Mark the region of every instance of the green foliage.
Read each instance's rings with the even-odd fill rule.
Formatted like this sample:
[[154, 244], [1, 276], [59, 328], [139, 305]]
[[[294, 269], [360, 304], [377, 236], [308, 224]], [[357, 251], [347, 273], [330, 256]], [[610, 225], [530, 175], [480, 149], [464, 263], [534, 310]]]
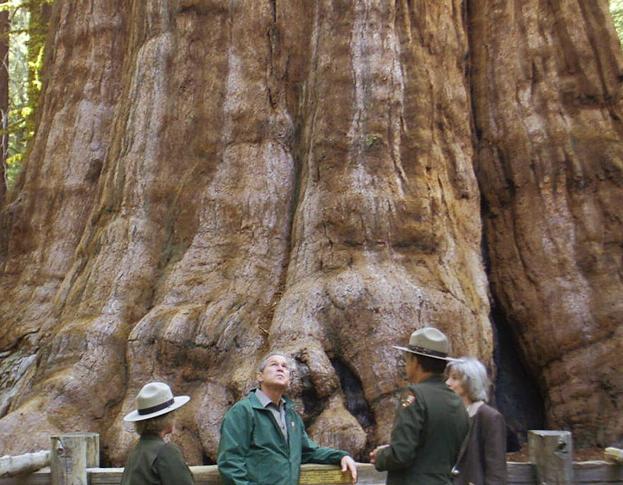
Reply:
[[366, 149], [370, 149], [371, 148], [376, 144], [382, 142], [383, 138], [381, 134], [373, 133], [371, 134], [366, 135], [365, 139], [365, 143]]
[[28, 8], [30, 15], [28, 27], [29, 38], [27, 42], [28, 62], [28, 93], [29, 105], [32, 109], [25, 118], [26, 122], [26, 128], [31, 135], [30, 136], [34, 135], [35, 127], [35, 119], [36, 109], [39, 104], [39, 98], [42, 87], [41, 74], [43, 66], [45, 43], [47, 33], [48, 23], [46, 12], [46, 7], [50, 5], [52, 0], [24, 0], [24, 5]]
[[610, 0], [610, 10], [614, 23], [616, 29], [620, 40], [623, 45], [623, 0]]
[[22, 165], [22, 161], [28, 141], [33, 136], [26, 131], [26, 118], [32, 109], [28, 104], [27, 85], [28, 76], [27, 49], [29, 12], [17, 1], [11, 1], [6, 4], [9, 8], [10, 29], [9, 36], [9, 93], [8, 136], [8, 152], [6, 161], [7, 169], [7, 181], [9, 186], [13, 185]]
[[47, 34], [47, 18], [45, 8], [51, 4], [54, 0], [9, 0], [0, 5], [0, 10], [8, 10], [10, 23], [9, 40], [9, 102], [8, 125], [5, 130], [8, 135], [8, 151], [6, 161], [6, 173], [7, 185], [11, 187], [21, 169], [24, 157], [35, 132], [35, 119], [42, 85], [41, 74], [43, 65], [45, 38]]

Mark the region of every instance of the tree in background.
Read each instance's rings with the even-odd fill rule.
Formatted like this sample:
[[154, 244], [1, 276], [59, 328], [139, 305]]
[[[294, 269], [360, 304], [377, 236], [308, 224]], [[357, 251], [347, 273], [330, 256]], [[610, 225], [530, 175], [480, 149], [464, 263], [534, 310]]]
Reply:
[[[5, 174], [5, 170], [8, 148], [8, 137], [6, 129], [8, 122], [9, 98], [9, 74], [8, 70], [9, 62], [8, 56], [9, 50], [9, 31], [10, 27], [8, 10], [1, 10], [0, 13], [0, 127], [2, 131], [0, 133], [0, 201], [3, 200], [4, 194], [6, 190]], [[6, 3], [6, 0], [1, 0], [0, 4]]]
[[53, 0], [24, 0], [24, 5], [29, 12], [28, 27], [27, 56], [28, 60], [27, 97], [29, 109], [25, 117], [25, 128], [27, 135], [27, 141], [33, 138], [35, 131], [35, 121], [37, 114], [37, 107], [39, 104], [39, 97], [42, 89], [43, 65], [46, 38]]
[[623, 44], [623, 0], [610, 0], [610, 11], [612, 15], [613, 21], [619, 37]]
[[3, 72], [7, 73], [7, 79], [3, 82], [0, 72], [0, 85], [6, 82], [6, 105], [2, 100], [3, 92], [0, 86], [0, 108], [2, 112], [1, 141], [0, 140], [2, 163], [0, 169], [2, 177], [2, 186], [0, 190], [0, 199], [6, 189], [12, 186], [20, 170], [28, 145], [35, 133], [35, 120], [39, 96], [42, 86], [42, 70], [44, 54], [44, 47], [50, 11], [53, 0], [5, 0], [0, 6], [0, 34], [1, 38], [0, 51]]

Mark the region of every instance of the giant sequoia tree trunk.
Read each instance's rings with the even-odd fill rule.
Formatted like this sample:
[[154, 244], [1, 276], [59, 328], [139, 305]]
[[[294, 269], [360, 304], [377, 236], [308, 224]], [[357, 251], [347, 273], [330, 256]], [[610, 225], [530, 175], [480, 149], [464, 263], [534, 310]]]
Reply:
[[[621, 197], [617, 107], [619, 85], [614, 36], [593, 18], [606, 12], [606, 2], [571, 16], [565, 39], [556, 44], [552, 14], [545, 27], [542, 50], [555, 58], [575, 38], [578, 48], [612, 53], [594, 66], [577, 66], [568, 75], [581, 89], [587, 78], [604, 79], [602, 99], [570, 109], [562, 121], [548, 119], [565, 106], [541, 74], [542, 94], [526, 101], [509, 81], [519, 83], [539, 49], [524, 31], [537, 0], [507, 18], [509, 29], [496, 34], [505, 3], [472, 0], [467, 11], [460, 0], [418, 1], [256, 0], [249, 2], [179, 0], [85, 2], [57, 1], [53, 16], [48, 75], [37, 133], [24, 175], [0, 214], [0, 353], [0, 425], [14, 437], [0, 452], [9, 453], [46, 445], [49, 432], [76, 430], [101, 431], [108, 459], [120, 464], [133, 437], [120, 423], [144, 381], [161, 378], [193, 399], [182, 411], [178, 437], [191, 464], [215, 458], [221, 415], [252, 385], [257, 363], [266, 350], [278, 348], [293, 356], [298, 367], [292, 391], [319, 442], [358, 452], [387, 439], [393, 416], [394, 389], [402, 382], [392, 344], [405, 341], [414, 327], [436, 325], [450, 334], [456, 354], [474, 354], [491, 363], [492, 343], [487, 280], [481, 256], [480, 184], [484, 194], [494, 296], [515, 323], [524, 353], [550, 395], [553, 422], [592, 431], [584, 439], [614, 435], [594, 414], [578, 415], [557, 388], [556, 364], [597, 396], [620, 396], [623, 386], [605, 371], [589, 375], [541, 348], [567, 352], [566, 341], [602, 348], [607, 328], [616, 329], [617, 307], [600, 300], [564, 314], [595, 319], [593, 332], [577, 334], [575, 327], [558, 327], [560, 288], [575, 294], [579, 280], [594, 290], [620, 282], [621, 227], [612, 227], [593, 254], [596, 266], [617, 268], [592, 280], [582, 276], [572, 242], [557, 228], [559, 209], [517, 212], [521, 192], [497, 173], [547, 169], [565, 174], [577, 165], [596, 163], [604, 174], [587, 196], [590, 202]], [[542, 135], [535, 142], [525, 135], [520, 155], [500, 154], [518, 147], [517, 127], [529, 126], [530, 108], [536, 105], [545, 112], [538, 125], [545, 132], [577, 124], [582, 136], [565, 142], [574, 150], [575, 164], [552, 157], [554, 143]], [[527, 242], [555, 232], [560, 241], [561, 262], [548, 261]], [[568, 220], [572, 229], [587, 231], [595, 223], [591, 212], [579, 207]], [[536, 177], [525, 179], [526, 197], [547, 199], [551, 187]], [[592, 141], [608, 139], [608, 165], [592, 160]], [[529, 256], [543, 273], [532, 274], [521, 263]], [[523, 240], [531, 254], [513, 260]], [[514, 45], [501, 59], [491, 53]], [[580, 171], [579, 181], [598, 176]], [[599, 215], [616, 218], [613, 207]], [[607, 412], [621, 412], [615, 400]], [[584, 27], [591, 35], [574, 35]]]
[[493, 294], [516, 333], [519, 343], [546, 396], [548, 422], [552, 427], [573, 428], [577, 442], [605, 445], [623, 437], [623, 377], [619, 369], [623, 363], [623, 245], [623, 163], [621, 85], [623, 66], [620, 49], [608, 12], [608, 1], [584, 1], [524, 2], [520, 8], [505, 0], [473, 0], [470, 4], [472, 63], [472, 90], [478, 142], [476, 165], [485, 203], [484, 221], [491, 262], [490, 280]]

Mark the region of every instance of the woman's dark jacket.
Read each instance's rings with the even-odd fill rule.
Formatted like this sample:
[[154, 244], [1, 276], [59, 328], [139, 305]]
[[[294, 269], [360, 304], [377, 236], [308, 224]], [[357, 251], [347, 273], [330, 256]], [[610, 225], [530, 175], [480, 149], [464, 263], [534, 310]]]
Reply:
[[138, 443], [130, 454], [122, 476], [121, 485], [194, 485], [194, 480], [179, 448], [174, 444], [164, 442], [159, 436], [151, 435], [141, 436]]
[[458, 466], [460, 472], [454, 481], [455, 485], [507, 485], [506, 456], [506, 430], [504, 417], [497, 410], [483, 403], [472, 418], [472, 422], [466, 450]]

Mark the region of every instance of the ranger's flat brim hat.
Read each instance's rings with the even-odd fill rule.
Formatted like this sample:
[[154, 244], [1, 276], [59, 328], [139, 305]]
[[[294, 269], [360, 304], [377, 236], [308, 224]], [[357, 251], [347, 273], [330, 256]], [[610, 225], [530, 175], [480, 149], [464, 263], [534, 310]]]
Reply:
[[413, 332], [410, 337], [408, 347], [392, 346], [396, 349], [407, 352], [432, 358], [448, 361], [454, 361], [454, 358], [448, 356], [450, 348], [448, 340], [445, 334], [436, 328], [432, 327], [424, 327]]
[[190, 396], [173, 396], [171, 389], [167, 384], [160, 382], [152, 382], [143, 386], [136, 399], [137, 409], [126, 415], [123, 419], [127, 422], [134, 422], [149, 419], [163, 415], [173, 411], [184, 405], [190, 400]]

